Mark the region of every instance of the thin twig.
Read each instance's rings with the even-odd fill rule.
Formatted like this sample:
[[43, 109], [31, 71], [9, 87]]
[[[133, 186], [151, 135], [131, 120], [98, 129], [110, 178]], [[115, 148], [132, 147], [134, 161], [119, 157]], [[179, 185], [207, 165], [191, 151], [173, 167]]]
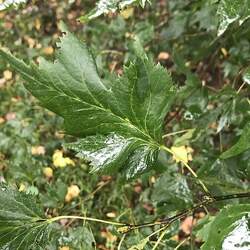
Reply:
[[166, 226], [164, 230], [161, 234], [160, 236], [153, 247], [153, 249], [151, 250], [156, 250], [156, 249], [159, 245], [161, 241], [167, 232], [168, 230], [168, 226]]
[[157, 221], [141, 224], [132, 224], [116, 222], [112, 221], [108, 221], [100, 219], [82, 216], [71, 216], [69, 215], [59, 216], [47, 219], [42, 219], [40, 218], [33, 222], [35, 223], [39, 222], [44, 223], [52, 223], [58, 221], [62, 219], [77, 219], [85, 221], [90, 221], [95, 222], [112, 225], [115, 226], [120, 226], [117, 230], [118, 232], [123, 233], [127, 233], [130, 231], [135, 230], [140, 228], [156, 226], [157, 225], [162, 226], [157, 230], [148, 236], [149, 238], [157, 233], [162, 231], [167, 228], [170, 224], [186, 216], [191, 213], [194, 213], [197, 209], [207, 205], [213, 203], [226, 200], [241, 198], [250, 198], [250, 192], [246, 192], [248, 193], [239, 193], [227, 195], [217, 196], [204, 196], [204, 200], [190, 208], [183, 211], [169, 218]]
[[185, 129], [183, 130], [182, 130], [174, 132], [168, 133], [163, 135], [162, 138], [164, 138], [174, 135], [183, 133], [187, 132], [191, 130], [194, 130], [192, 129]]
[[194, 212], [198, 209], [209, 204], [221, 201], [239, 198], [250, 198], [250, 192], [246, 192], [248, 193], [240, 193], [227, 195], [219, 196], [205, 196], [203, 201], [202, 201], [196, 205], [177, 214], [169, 218], [157, 221], [150, 222], [148, 223], [133, 225], [128, 225], [124, 227], [123, 228], [122, 226], [123, 230], [118, 230], [124, 233], [126, 233], [132, 230], [133, 230], [146, 227], [150, 227], [158, 225], [164, 226], [162, 225], [167, 225], [167, 226], [176, 221], [179, 219], [186, 217], [187, 215]]
[[189, 240], [190, 237], [188, 237], [182, 241], [178, 244], [174, 250], [178, 250], [187, 240]]

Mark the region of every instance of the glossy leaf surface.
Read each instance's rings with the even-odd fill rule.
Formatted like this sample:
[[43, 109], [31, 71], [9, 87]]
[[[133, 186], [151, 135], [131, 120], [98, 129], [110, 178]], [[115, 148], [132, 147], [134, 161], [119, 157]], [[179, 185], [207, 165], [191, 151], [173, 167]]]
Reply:
[[140, 174], [155, 163], [159, 151], [162, 144], [162, 132], [163, 120], [170, 107], [175, 95], [175, 90], [170, 77], [166, 70], [159, 65], [155, 65], [144, 53], [137, 41], [136, 46], [137, 60], [124, 69], [124, 75], [110, 82], [105, 81], [99, 77], [94, 60], [85, 44], [81, 42], [65, 29], [65, 34], [58, 45], [61, 49], [57, 52], [56, 61], [52, 63], [42, 59], [38, 68], [34, 63], [30, 67], [7, 52], [0, 51], [0, 55], [18, 72], [22, 75], [26, 82], [25, 86], [33, 95], [39, 99], [42, 105], [64, 118], [66, 133], [79, 137], [84, 138], [68, 147], [78, 151], [80, 156], [90, 159], [95, 170], [104, 170], [112, 168], [123, 168], [128, 178]]
[[235, 205], [222, 209], [212, 222], [209, 228], [207, 241], [203, 244], [201, 249], [204, 250], [219, 249], [226, 250], [230, 249], [231, 250], [245, 250], [249, 249], [250, 245], [250, 230], [249, 226], [250, 220], [250, 205], [244, 204], [246, 205], [240, 204], [242, 205]]
[[230, 24], [236, 21], [238, 21], [240, 25], [250, 17], [250, 1], [248, 0], [221, 0], [219, 5], [218, 12], [219, 18], [219, 22], [218, 35], [222, 35], [226, 30]]
[[26, 0], [3, 0], [5, 1], [1, 1], [0, 6], [0, 11], [2, 11], [12, 6], [16, 6], [18, 5], [26, 2]]
[[147, 0], [99, 0], [99, 2], [97, 2], [96, 7], [86, 15], [81, 17], [80, 16], [80, 20], [84, 22], [89, 21], [100, 16], [104, 14], [111, 13], [109, 12], [113, 13], [119, 10], [123, 9], [128, 6], [135, 3], [139, 3], [143, 8], [145, 6], [146, 2], [150, 2]]

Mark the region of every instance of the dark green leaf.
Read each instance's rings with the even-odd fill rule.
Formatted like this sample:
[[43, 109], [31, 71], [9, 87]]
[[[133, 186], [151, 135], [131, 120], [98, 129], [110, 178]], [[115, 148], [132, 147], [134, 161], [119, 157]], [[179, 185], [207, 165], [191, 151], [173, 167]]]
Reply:
[[37, 204], [35, 199], [30, 195], [20, 192], [14, 190], [10, 188], [3, 184], [1, 184], [0, 189], [0, 249], [17, 250], [25, 250], [23, 249], [32, 250], [36, 250], [44, 247], [48, 242], [50, 238], [52, 231], [52, 226], [48, 223], [44, 217], [42, 210]]
[[153, 189], [152, 193], [152, 197], [153, 202], [155, 202], [158, 208], [158, 210], [163, 210], [164, 215], [167, 211], [171, 211], [180, 210], [189, 207], [192, 203], [192, 194], [190, 189], [189, 189], [186, 177], [180, 174], [174, 172], [170, 173], [168, 172], [162, 175], [156, 182]]
[[218, 192], [218, 189], [223, 191], [225, 192], [230, 190], [232, 192], [237, 192], [250, 189], [249, 188], [249, 183], [242, 180], [242, 176], [246, 177], [244, 173], [240, 170], [239, 165], [239, 161], [225, 160], [217, 159], [219, 160], [217, 160], [213, 162], [209, 161], [205, 164], [199, 169], [198, 174], [199, 178], [204, 182], [212, 189], [215, 191], [213, 192]]
[[95, 63], [85, 44], [81, 42], [65, 29], [65, 34], [58, 45], [61, 49], [56, 53], [57, 60], [53, 63], [49, 62], [44, 59], [41, 60], [39, 67], [33, 64], [29, 66], [8, 53], [0, 50], [0, 54], [15, 70], [21, 74], [26, 81], [25, 86], [33, 95], [39, 99], [42, 105], [64, 118], [66, 133], [83, 138], [78, 142], [67, 146], [79, 152], [79, 156], [90, 159], [95, 170], [108, 170], [112, 168], [126, 170], [127, 177], [132, 177], [141, 173], [154, 164], [162, 144], [162, 130], [164, 117], [169, 110], [175, 95], [175, 90], [170, 77], [166, 70], [159, 65], [155, 65], [144, 53], [138, 42], [136, 46], [137, 60], [124, 70], [124, 75], [110, 82], [105, 81], [98, 76]]
[[69, 228], [67, 232], [63, 232], [59, 240], [60, 244], [63, 245], [70, 246], [70, 249], [79, 250], [77, 249], [82, 250], [82, 249], [87, 250], [92, 250], [96, 249], [95, 245], [96, 245], [94, 237], [90, 229], [85, 225], [86, 226], [81, 226], [74, 228]]
[[219, 23], [218, 34], [219, 36], [223, 34], [231, 23], [238, 21], [240, 25], [246, 20], [250, 17], [250, 1], [248, 0], [221, 0], [219, 6], [218, 11], [219, 19]]
[[237, 155], [245, 151], [250, 148], [250, 123], [248, 123], [244, 128], [241, 136], [237, 143], [234, 145], [229, 149], [222, 154], [221, 157], [223, 159], [229, 158]]
[[249, 226], [250, 220], [250, 205], [244, 204], [246, 205], [240, 204], [242, 205], [235, 205], [227, 207], [221, 210], [219, 214], [215, 218], [212, 222], [209, 228], [208, 236], [207, 241], [203, 244], [201, 249], [204, 250], [218, 249], [227, 250], [232, 249], [245, 250], [249, 249], [250, 245], [250, 230]]

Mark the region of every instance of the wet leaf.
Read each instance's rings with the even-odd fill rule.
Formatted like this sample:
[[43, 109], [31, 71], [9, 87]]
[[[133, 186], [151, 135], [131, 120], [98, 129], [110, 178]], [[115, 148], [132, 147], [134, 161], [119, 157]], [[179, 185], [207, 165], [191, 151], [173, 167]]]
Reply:
[[250, 246], [250, 230], [249, 226], [250, 220], [250, 205], [246, 204], [241, 204], [239, 205], [235, 205], [229, 206], [221, 210], [219, 214], [215, 218], [210, 225], [209, 228], [207, 241], [202, 245], [201, 249], [204, 250], [219, 249], [226, 250], [230, 249], [231, 250], [248, 250]]
[[148, 0], [99, 0], [99, 2], [97, 3], [95, 8], [86, 15], [79, 18], [81, 22], [86, 22], [98, 17], [104, 14], [113, 13], [119, 10], [121, 10], [133, 4], [139, 3], [142, 7], [145, 7], [146, 2], [151, 2]]
[[250, 17], [250, 4], [249, 0], [221, 0], [219, 6], [218, 10], [219, 20], [218, 36], [222, 35], [226, 30], [230, 24], [236, 21], [238, 21], [240, 25], [246, 20]]
[[12, 6], [18, 6], [18, 5], [26, 2], [28, 0], [4, 0], [4, 1], [0, 3], [0, 11], [2, 11]]
[[0, 51], [0, 55], [18, 72], [22, 75], [26, 82], [25, 86], [33, 95], [39, 99], [42, 105], [64, 118], [66, 133], [83, 138], [77, 142], [66, 146], [77, 151], [79, 156], [90, 160], [94, 171], [101, 170], [120, 169], [126, 173], [127, 178], [133, 177], [140, 174], [154, 165], [163, 142], [162, 137], [163, 120], [173, 101], [176, 92], [171, 79], [167, 71], [159, 65], [155, 65], [144, 53], [138, 41], [136, 47], [137, 60], [124, 70], [124, 75], [110, 82], [101, 79], [98, 74], [94, 60], [85, 44], [81, 42], [64, 28], [64, 35], [58, 45], [60, 49], [57, 53], [57, 60], [53, 63], [42, 59], [38, 68], [34, 63], [30, 67], [7, 52]]

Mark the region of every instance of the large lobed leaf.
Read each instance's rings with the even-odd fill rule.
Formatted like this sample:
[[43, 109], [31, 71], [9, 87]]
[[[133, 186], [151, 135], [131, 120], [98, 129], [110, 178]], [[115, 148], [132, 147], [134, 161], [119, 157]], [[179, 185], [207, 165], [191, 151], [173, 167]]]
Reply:
[[218, 36], [222, 35], [227, 29], [230, 24], [236, 21], [238, 21], [240, 25], [250, 17], [250, 1], [248, 0], [221, 0], [219, 4], [218, 13], [219, 17], [219, 21]]
[[81, 42], [69, 32], [64, 29], [64, 35], [58, 45], [60, 49], [56, 55], [56, 61], [52, 63], [42, 59], [39, 66], [33, 64], [27, 65], [7, 52], [0, 50], [0, 56], [8, 62], [16, 71], [20, 73], [26, 82], [25, 86], [33, 95], [39, 99], [42, 105], [64, 118], [66, 133], [83, 138], [77, 142], [67, 146], [77, 151], [78, 155], [91, 160], [94, 171], [99, 170], [121, 169], [126, 171], [127, 178], [140, 174], [155, 163], [162, 144], [162, 132], [163, 120], [170, 107], [175, 95], [175, 90], [170, 77], [166, 70], [159, 65], [155, 65], [144, 53], [138, 42], [136, 46], [137, 60], [124, 69], [124, 75], [109, 82], [102, 80], [98, 74], [94, 60], [85, 44]]
[[52, 230], [52, 225], [45, 220], [42, 210], [37, 204], [36, 200], [30, 195], [20, 192], [8, 187], [4, 184], [0, 184], [0, 249], [17, 250], [31, 250], [44, 249], [43, 247], [48, 243]]
[[248, 250], [250, 247], [250, 204], [241, 204], [239, 205], [235, 205], [229, 206], [221, 210], [220, 212], [210, 224], [208, 230], [208, 234], [206, 242], [202, 245], [201, 250], [210, 250], [214, 249], [215, 250], [219, 249], [224, 250], [231, 250], [235, 249], [240, 250]]

